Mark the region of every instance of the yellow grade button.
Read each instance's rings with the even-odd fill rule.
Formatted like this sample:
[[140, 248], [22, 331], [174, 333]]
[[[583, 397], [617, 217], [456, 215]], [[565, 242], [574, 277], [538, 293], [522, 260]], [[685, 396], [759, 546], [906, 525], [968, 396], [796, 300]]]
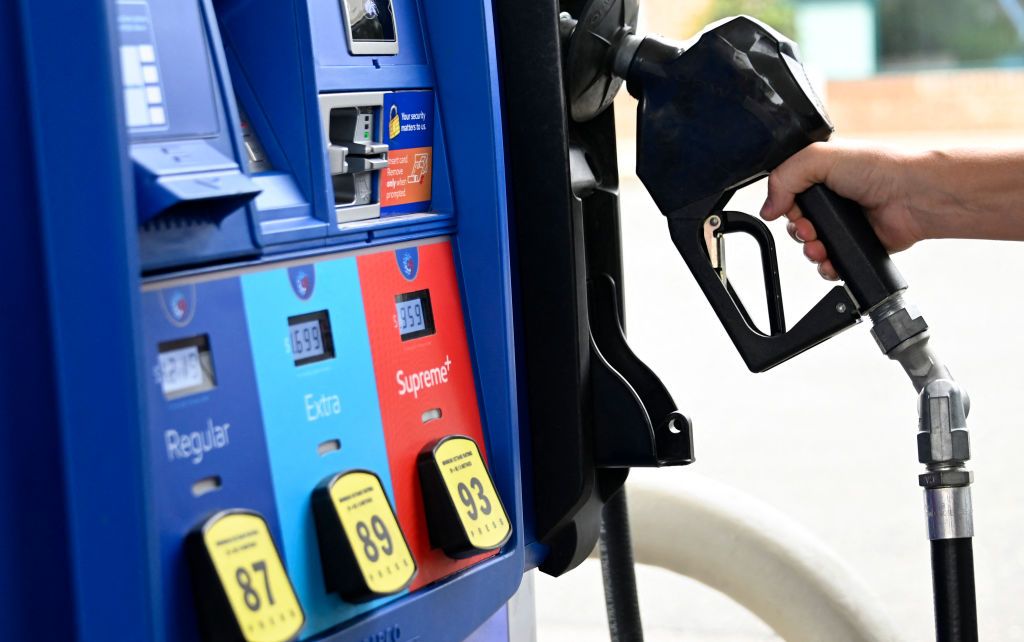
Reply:
[[462, 558], [501, 547], [511, 536], [511, 525], [476, 442], [466, 436], [448, 436], [423, 450], [417, 460], [432, 545], [443, 549], [451, 557]]
[[190, 543], [190, 555], [193, 565], [193, 578], [197, 591], [197, 601], [207, 640], [238, 640], [246, 642], [288, 642], [295, 639], [304, 624], [304, 615], [265, 520], [258, 513], [242, 510], [232, 510], [219, 513], [208, 520], [194, 533]]
[[314, 490], [313, 505], [326, 588], [353, 602], [360, 602], [395, 593], [407, 587], [417, 573], [417, 566], [380, 480], [373, 472], [354, 470], [327, 478]]

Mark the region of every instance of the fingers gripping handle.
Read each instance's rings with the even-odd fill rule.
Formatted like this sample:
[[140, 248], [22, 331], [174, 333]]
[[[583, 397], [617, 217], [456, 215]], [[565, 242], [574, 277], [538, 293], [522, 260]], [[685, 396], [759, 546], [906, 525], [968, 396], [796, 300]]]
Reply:
[[894, 294], [906, 289], [907, 285], [874, 232], [860, 205], [835, 193], [827, 187], [819, 183], [795, 198], [805, 217], [814, 225], [818, 237], [825, 246], [829, 259], [857, 302], [860, 313], [864, 314]]

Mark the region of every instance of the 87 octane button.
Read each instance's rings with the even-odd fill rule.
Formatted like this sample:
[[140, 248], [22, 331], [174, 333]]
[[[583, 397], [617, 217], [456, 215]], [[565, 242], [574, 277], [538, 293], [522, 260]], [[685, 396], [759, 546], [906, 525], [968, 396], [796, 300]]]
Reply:
[[295, 639], [304, 624], [304, 615], [264, 517], [252, 511], [235, 509], [217, 513], [191, 532], [186, 543], [199, 617], [205, 639], [214, 642], [288, 642]]
[[327, 477], [313, 492], [313, 508], [326, 588], [350, 602], [361, 602], [396, 593], [406, 588], [415, 576], [417, 567], [380, 480], [374, 473], [361, 469]]
[[497, 549], [507, 542], [511, 534], [511, 525], [476, 442], [468, 437], [455, 435], [446, 437], [425, 448], [418, 457], [418, 468], [426, 511], [431, 545], [442, 550], [450, 557], [458, 559]]

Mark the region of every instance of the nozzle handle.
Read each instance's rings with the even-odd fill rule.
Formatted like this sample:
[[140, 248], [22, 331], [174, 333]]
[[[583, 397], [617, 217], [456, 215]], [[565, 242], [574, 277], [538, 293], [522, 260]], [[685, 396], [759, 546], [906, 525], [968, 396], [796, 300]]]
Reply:
[[818, 237], [824, 244], [831, 262], [857, 302], [859, 313], [864, 314], [894, 294], [906, 289], [907, 283], [897, 269], [869, 223], [861, 206], [855, 202], [840, 196], [824, 185], [818, 184], [795, 198], [802, 212], [813, 224]]

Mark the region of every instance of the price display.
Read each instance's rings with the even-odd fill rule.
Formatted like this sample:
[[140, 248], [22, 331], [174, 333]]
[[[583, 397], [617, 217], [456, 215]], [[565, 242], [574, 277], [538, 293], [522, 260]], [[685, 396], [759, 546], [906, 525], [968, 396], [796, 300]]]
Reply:
[[299, 366], [332, 358], [335, 356], [329, 316], [326, 310], [290, 317], [288, 318], [290, 346], [295, 365]]
[[295, 639], [305, 622], [305, 617], [265, 520], [254, 512], [235, 510], [220, 513], [209, 519], [189, 539], [190, 558], [194, 566], [194, 585], [200, 593], [200, 617], [210, 639], [236, 639], [248, 642], [288, 642]]
[[401, 338], [404, 341], [431, 335], [435, 333], [433, 313], [430, 300], [429, 290], [421, 290], [414, 292], [401, 294], [396, 297], [396, 321]]
[[160, 343], [158, 347], [158, 366], [160, 385], [165, 398], [170, 400], [212, 389], [216, 384], [207, 334], [194, 337]]
[[403, 335], [413, 332], [423, 330], [425, 326], [423, 315], [422, 302], [418, 299], [412, 299], [396, 303], [400, 326], [400, 331]]
[[314, 492], [313, 504], [326, 586], [329, 591], [337, 592], [347, 601], [360, 602], [395, 593], [407, 587], [416, 574], [417, 566], [379, 478], [371, 472], [356, 470], [327, 478]]
[[498, 548], [508, 541], [511, 534], [511, 525], [477, 445], [473, 439], [463, 436], [448, 436], [424, 450], [418, 458], [419, 473], [428, 515], [428, 526], [432, 543], [441, 548], [452, 558], [462, 558]]

